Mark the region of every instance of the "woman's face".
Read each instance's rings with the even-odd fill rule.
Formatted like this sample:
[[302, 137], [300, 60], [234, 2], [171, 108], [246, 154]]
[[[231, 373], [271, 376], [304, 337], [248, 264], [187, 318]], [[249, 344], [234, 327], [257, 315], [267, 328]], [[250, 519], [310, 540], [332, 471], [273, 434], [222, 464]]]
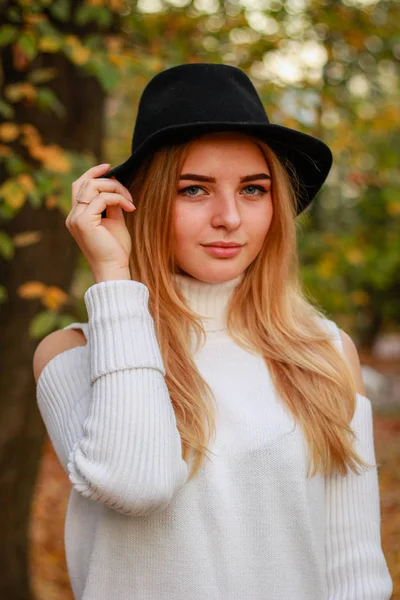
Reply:
[[[195, 140], [183, 165], [174, 208], [175, 254], [177, 265], [183, 272], [204, 282], [215, 283], [231, 280], [239, 275], [249, 266], [259, 253], [270, 225], [273, 213], [270, 172], [267, 162], [258, 146], [245, 136], [235, 132], [216, 132]], [[219, 251], [205, 246], [217, 242], [233, 242], [241, 245], [231, 256], [218, 255]]]

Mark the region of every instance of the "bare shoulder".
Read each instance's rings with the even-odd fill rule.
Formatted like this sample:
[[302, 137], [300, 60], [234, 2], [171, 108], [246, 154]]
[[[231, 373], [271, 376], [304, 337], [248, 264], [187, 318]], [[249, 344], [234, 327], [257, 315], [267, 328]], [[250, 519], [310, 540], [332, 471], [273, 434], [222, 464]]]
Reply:
[[41, 340], [35, 350], [33, 360], [33, 371], [36, 382], [38, 381], [41, 372], [48, 362], [54, 358], [59, 354], [74, 347], [86, 345], [87, 341], [82, 331], [78, 329], [61, 329], [51, 333]]
[[353, 375], [356, 386], [357, 392], [365, 396], [366, 393], [362, 377], [362, 373], [361, 368], [360, 361], [358, 353], [357, 348], [351, 337], [347, 333], [340, 329], [339, 330], [340, 334], [342, 343], [343, 351]]

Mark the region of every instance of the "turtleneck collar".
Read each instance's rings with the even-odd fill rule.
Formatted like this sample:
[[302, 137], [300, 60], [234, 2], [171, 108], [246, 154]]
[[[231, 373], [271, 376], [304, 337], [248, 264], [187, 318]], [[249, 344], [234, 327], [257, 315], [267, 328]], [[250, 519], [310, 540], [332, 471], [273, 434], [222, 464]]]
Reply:
[[236, 287], [244, 277], [244, 273], [231, 280], [219, 283], [208, 283], [186, 275], [174, 273], [173, 277], [177, 285], [184, 296], [190, 309], [201, 316], [206, 331], [221, 331], [226, 329], [226, 311], [228, 303]]

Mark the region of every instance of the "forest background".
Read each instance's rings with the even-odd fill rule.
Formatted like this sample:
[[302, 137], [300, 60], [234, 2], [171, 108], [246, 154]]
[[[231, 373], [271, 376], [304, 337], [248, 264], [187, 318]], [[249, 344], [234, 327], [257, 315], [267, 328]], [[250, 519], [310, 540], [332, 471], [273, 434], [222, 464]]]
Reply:
[[[103, 161], [119, 165], [128, 155], [140, 92], [157, 71], [185, 62], [222, 62], [243, 68], [254, 82], [272, 121], [321, 137], [333, 150], [334, 164], [325, 186], [309, 209], [298, 220], [299, 249], [303, 281], [308, 294], [356, 341], [362, 362], [383, 372], [399, 372], [399, 360], [376, 361], [373, 350], [382, 335], [400, 332], [400, 175], [398, 161], [400, 147], [399, 62], [400, 58], [399, 3], [395, 0], [0, 0], [0, 323], [3, 338], [0, 350], [0, 471], [1, 498], [0, 597], [9, 600], [72, 600], [65, 564], [63, 529], [70, 484], [55, 455], [36, 405], [32, 360], [35, 345], [47, 334], [72, 322], [88, 320], [82, 294], [93, 282], [90, 268], [64, 223], [71, 206], [71, 183], [88, 168]], [[400, 443], [400, 413], [397, 407], [375, 409], [374, 430], [382, 504], [382, 543], [395, 588], [393, 598], [400, 598]]]

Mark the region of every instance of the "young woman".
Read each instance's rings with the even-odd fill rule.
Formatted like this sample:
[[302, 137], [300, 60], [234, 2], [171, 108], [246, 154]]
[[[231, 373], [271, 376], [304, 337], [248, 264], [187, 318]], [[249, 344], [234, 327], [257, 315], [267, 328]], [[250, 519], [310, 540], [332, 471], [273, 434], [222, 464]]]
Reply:
[[88, 323], [74, 323], [46, 337], [36, 349], [34, 364], [39, 408], [60, 461], [72, 484], [65, 526], [67, 566], [76, 600], [387, 600], [392, 594], [392, 582], [381, 546], [378, 475], [375, 461], [371, 403], [365, 395], [357, 352], [351, 338], [306, 297], [299, 280], [295, 217], [310, 203], [330, 171], [331, 151], [320, 141], [290, 129], [270, 124], [254, 87], [242, 70], [225, 65], [191, 64], [170, 68], [154, 77], [142, 93], [129, 160], [109, 172], [107, 164], [91, 168], [72, 184], [73, 205], [65, 223], [89, 262], [96, 282], [84, 293]]

